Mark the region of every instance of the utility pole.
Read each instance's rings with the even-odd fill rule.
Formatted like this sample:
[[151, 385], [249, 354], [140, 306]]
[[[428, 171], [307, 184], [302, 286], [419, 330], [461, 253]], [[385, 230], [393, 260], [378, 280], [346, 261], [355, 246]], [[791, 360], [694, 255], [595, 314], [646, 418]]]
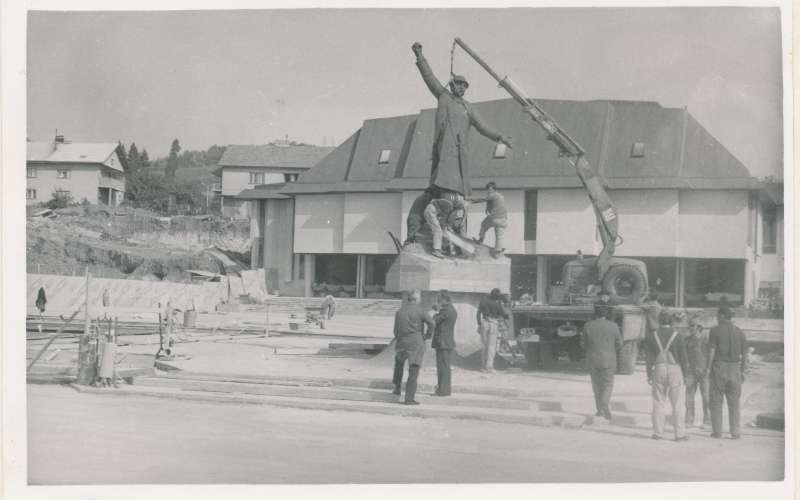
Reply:
[[79, 350], [77, 376], [77, 383], [80, 385], [90, 385], [95, 379], [96, 371], [95, 360], [96, 362], [95, 354], [91, 345], [91, 323], [89, 307], [89, 297], [90, 275], [89, 268], [87, 265], [86, 270], [85, 292], [84, 315], [84, 331], [79, 343]]

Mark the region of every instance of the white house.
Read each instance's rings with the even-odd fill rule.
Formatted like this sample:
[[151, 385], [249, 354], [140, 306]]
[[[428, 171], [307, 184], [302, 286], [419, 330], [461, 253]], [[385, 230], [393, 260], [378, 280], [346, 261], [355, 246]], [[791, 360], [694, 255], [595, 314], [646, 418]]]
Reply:
[[215, 174], [220, 176], [221, 209], [224, 216], [238, 218], [251, 218], [251, 204], [237, 197], [243, 190], [250, 189], [258, 185], [291, 182], [295, 181], [302, 172], [306, 171], [335, 148], [305, 145], [292, 145], [284, 141], [279, 141], [266, 145], [228, 145], [218, 164]]
[[30, 205], [49, 201], [55, 192], [67, 196], [76, 202], [87, 201], [95, 204], [100, 203], [115, 206], [123, 201], [125, 192], [124, 158], [118, 154], [118, 143], [76, 143], [67, 141], [59, 134], [53, 142], [27, 142], [27, 178], [26, 201]]

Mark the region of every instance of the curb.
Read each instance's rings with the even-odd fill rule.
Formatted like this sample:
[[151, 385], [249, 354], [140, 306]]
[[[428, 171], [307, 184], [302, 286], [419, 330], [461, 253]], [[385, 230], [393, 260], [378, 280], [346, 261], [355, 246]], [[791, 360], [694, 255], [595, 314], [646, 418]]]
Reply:
[[395, 403], [382, 403], [378, 402], [366, 404], [333, 400], [320, 400], [284, 397], [280, 396], [272, 397], [236, 395], [216, 393], [202, 393], [187, 391], [148, 390], [129, 386], [119, 389], [109, 389], [81, 386], [69, 384], [76, 392], [99, 395], [140, 396], [174, 400], [247, 404], [302, 409], [337, 411], [349, 411], [399, 416], [426, 418], [443, 418], [546, 427], [560, 427], [568, 429], [578, 429], [587, 423], [587, 418], [583, 416], [547, 415], [534, 413], [522, 414], [466, 411], [456, 408], [424, 406], [410, 407]]

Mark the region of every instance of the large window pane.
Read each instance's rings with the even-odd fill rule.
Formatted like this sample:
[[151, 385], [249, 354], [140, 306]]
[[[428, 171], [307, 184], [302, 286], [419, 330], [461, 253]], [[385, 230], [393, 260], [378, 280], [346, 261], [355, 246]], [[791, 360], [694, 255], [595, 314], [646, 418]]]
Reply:
[[519, 300], [520, 296], [527, 291], [538, 300], [535, 296], [537, 276], [537, 257], [533, 255], [511, 255], [511, 300]]
[[685, 263], [685, 304], [689, 307], [719, 307], [724, 305], [733, 306], [741, 305], [744, 301], [745, 281], [745, 261], [741, 260], [719, 259], [687, 259]]

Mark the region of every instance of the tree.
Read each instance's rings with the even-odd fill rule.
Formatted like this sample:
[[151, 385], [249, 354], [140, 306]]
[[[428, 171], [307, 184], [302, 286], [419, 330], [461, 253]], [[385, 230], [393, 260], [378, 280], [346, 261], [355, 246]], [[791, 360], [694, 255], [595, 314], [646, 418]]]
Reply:
[[127, 154], [124, 146], [120, 139], [118, 145], [116, 149], [116, 153], [122, 162], [123, 169], [126, 174], [129, 173], [127, 162]]
[[150, 163], [149, 156], [146, 149], [143, 149], [142, 154], [141, 152], [140, 158], [141, 166], [144, 168], [148, 168], [150, 167]]
[[139, 171], [141, 167], [141, 158], [137, 148], [135, 142], [130, 145], [128, 153], [128, 161], [129, 169], [133, 174]]
[[167, 179], [171, 180], [175, 178], [175, 173], [178, 167], [178, 154], [181, 150], [181, 147], [177, 138], [173, 140], [171, 146], [167, 166], [165, 171], [165, 175]]

